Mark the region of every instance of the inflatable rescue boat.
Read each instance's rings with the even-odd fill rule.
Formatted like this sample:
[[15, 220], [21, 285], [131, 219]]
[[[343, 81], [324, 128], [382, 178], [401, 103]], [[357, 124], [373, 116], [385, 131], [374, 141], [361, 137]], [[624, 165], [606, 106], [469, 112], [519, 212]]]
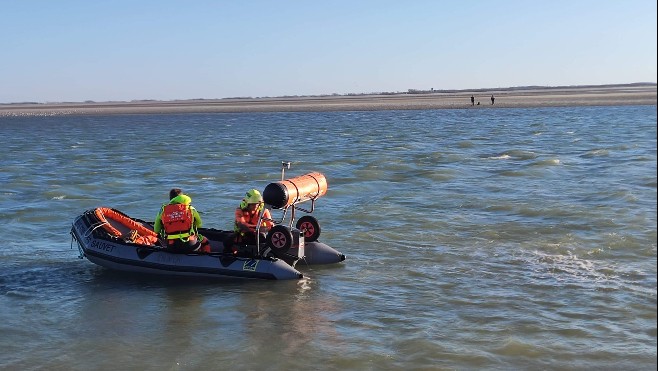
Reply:
[[[327, 192], [327, 184], [323, 174], [310, 173], [305, 175], [269, 184], [263, 193], [264, 201], [269, 208], [282, 210], [281, 220], [273, 220], [275, 225], [265, 234], [258, 233], [265, 241], [257, 240], [257, 245], [240, 245], [235, 253], [225, 252], [224, 244], [233, 243], [233, 232], [210, 228], [200, 228], [199, 233], [209, 239], [211, 247], [211, 253], [179, 253], [168, 251], [153, 229], [152, 223], [130, 217], [116, 209], [100, 207], [86, 211], [74, 219], [71, 229], [71, 234], [79, 249], [80, 257], [107, 268], [118, 270], [136, 272], [207, 277], [226, 277], [283, 280], [302, 279], [303, 275], [297, 268], [306, 265], [339, 263], [345, 260], [345, 255], [318, 240], [320, 228], [316, 219], [309, 214], [296, 219], [296, 210], [310, 214], [314, 209], [316, 200]], [[311, 201], [311, 210], [300, 208], [299, 203]]]

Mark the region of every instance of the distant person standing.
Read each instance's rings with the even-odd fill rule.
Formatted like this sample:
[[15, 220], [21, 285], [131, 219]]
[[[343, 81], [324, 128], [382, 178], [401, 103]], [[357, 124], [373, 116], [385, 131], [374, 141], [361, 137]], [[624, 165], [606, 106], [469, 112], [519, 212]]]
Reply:
[[473, 94], [470, 99], [472, 104], [473, 107], [475, 105], [474, 101], [475, 103], [475, 100]]
[[491, 105], [495, 105], [494, 104], [495, 99], [493, 93], [491, 96]]

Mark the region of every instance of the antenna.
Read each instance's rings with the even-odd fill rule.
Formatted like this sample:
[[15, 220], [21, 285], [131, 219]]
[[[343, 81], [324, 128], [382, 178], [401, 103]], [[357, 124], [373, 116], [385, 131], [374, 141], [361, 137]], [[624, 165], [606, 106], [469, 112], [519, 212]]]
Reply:
[[281, 164], [282, 168], [281, 169], [281, 180], [283, 181], [285, 178], [285, 171], [286, 169], [290, 169], [291, 163], [291, 162], [282, 161]]

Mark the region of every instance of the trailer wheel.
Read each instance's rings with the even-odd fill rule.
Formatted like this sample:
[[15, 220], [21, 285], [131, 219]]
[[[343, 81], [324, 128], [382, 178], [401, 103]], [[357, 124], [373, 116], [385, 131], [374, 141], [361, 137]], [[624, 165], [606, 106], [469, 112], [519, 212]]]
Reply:
[[305, 215], [298, 219], [296, 226], [303, 234], [306, 242], [314, 242], [319, 238], [321, 230], [319, 224], [319, 223], [315, 217], [309, 215]]
[[293, 238], [291, 231], [283, 225], [277, 225], [271, 228], [266, 237], [266, 241], [267, 245], [271, 248], [276, 255], [287, 252], [290, 248], [292, 246]]

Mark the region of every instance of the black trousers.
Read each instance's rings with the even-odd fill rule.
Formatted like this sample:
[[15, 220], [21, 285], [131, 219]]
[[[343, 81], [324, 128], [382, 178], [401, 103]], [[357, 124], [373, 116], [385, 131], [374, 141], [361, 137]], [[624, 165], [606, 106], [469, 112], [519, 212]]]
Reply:
[[171, 252], [176, 253], [191, 253], [195, 251], [200, 247], [201, 243], [196, 236], [191, 236], [187, 242], [185, 242], [179, 239], [175, 239], [167, 240], [167, 245], [165, 249]]

